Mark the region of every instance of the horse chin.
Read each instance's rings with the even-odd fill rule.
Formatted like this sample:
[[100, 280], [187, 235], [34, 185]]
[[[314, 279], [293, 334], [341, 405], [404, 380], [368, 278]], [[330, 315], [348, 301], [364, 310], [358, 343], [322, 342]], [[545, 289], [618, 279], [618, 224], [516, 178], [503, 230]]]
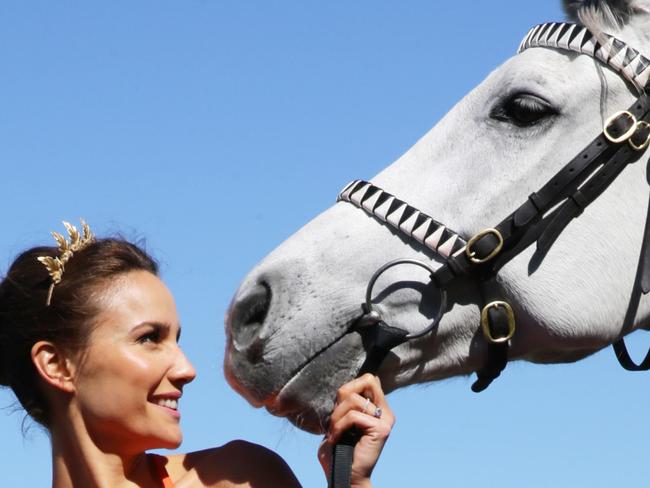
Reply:
[[301, 429], [315, 434], [322, 433], [327, 430], [329, 416], [333, 408], [337, 389], [342, 385], [356, 376], [365, 355], [359, 334], [353, 333], [346, 335], [306, 363], [282, 388], [270, 403], [265, 403], [267, 410], [277, 416], [286, 417], [296, 426]]
[[547, 351], [532, 353], [526, 356], [525, 359], [531, 362], [539, 364], [546, 364], [569, 363], [576, 362], [585, 358], [597, 352], [599, 348], [590, 348], [588, 349], [581, 349], [562, 351]]

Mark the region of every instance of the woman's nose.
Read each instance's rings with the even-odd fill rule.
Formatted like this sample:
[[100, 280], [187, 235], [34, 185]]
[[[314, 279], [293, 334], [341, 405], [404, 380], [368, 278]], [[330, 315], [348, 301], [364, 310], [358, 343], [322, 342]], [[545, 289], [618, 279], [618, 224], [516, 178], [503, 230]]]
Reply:
[[197, 376], [194, 367], [185, 354], [180, 348], [177, 348], [177, 357], [174, 366], [170, 372], [171, 380], [174, 381], [181, 382], [184, 384], [191, 382]]

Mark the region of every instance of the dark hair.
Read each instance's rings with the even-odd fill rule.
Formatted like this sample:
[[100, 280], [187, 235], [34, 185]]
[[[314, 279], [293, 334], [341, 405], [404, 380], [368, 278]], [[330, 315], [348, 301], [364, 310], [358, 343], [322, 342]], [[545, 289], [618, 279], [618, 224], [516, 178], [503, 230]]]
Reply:
[[0, 385], [11, 387], [21, 405], [32, 418], [47, 428], [50, 424], [50, 413], [46, 400], [39, 387], [38, 374], [31, 359], [31, 348], [39, 340], [49, 340], [70, 353], [80, 350], [85, 345], [98, 309], [98, 300], [104, 285], [119, 275], [132, 271], [143, 270], [158, 275], [158, 264], [142, 249], [122, 238], [97, 239], [85, 248], [75, 253], [67, 263], [60, 283], [55, 285], [50, 306], [46, 305], [48, 291], [52, 281], [44, 265], [36, 259], [40, 256], [58, 257], [60, 253], [57, 247], [37, 247], [29, 249], [18, 256], [10, 267], [5, 278], [0, 283]]

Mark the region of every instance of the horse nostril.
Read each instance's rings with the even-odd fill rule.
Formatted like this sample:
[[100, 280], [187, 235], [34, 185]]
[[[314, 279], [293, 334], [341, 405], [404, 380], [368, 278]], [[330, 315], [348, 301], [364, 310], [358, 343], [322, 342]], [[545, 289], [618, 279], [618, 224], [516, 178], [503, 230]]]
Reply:
[[260, 348], [255, 346], [260, 344], [258, 334], [263, 324], [270, 307], [271, 299], [271, 290], [269, 286], [266, 282], [262, 282], [243, 292], [241, 296], [237, 297], [230, 312], [229, 321], [231, 334], [237, 346], [242, 349], [246, 349], [250, 353]]

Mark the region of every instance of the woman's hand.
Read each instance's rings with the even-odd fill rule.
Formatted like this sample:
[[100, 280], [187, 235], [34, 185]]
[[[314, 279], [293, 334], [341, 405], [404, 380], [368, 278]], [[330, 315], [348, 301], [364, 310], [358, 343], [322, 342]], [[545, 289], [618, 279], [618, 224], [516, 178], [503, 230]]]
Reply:
[[354, 448], [351, 478], [351, 487], [370, 487], [370, 476], [394, 424], [395, 418], [386, 401], [378, 378], [370, 374], [366, 374], [345, 384], [338, 390], [336, 403], [330, 419], [329, 430], [319, 449], [319, 459], [328, 478], [330, 472], [332, 448], [339, 440], [343, 432], [355, 426], [362, 436]]

